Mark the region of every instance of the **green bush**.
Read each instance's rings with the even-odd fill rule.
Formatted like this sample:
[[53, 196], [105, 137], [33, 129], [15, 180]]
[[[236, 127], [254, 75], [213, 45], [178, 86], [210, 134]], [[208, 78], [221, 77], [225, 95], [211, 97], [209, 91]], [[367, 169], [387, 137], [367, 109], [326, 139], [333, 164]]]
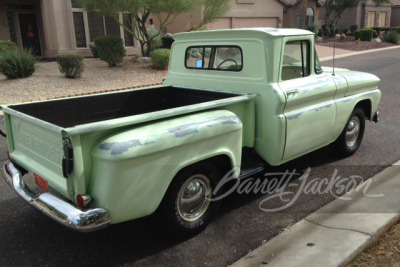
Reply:
[[172, 34], [168, 33], [161, 38], [162, 44], [162, 48], [171, 49], [172, 45], [174, 41]]
[[361, 32], [362, 31], [358, 30], [354, 32], [354, 35], [356, 40], [360, 39], [361, 33]]
[[94, 39], [95, 46], [99, 56], [102, 60], [108, 63], [109, 67], [115, 67], [122, 63], [123, 57], [125, 56], [126, 52], [121, 38], [116, 36], [101, 36]]
[[56, 57], [57, 64], [58, 62], [60, 72], [64, 74], [66, 78], [76, 78], [80, 77], [84, 70], [84, 66], [83, 57], [76, 55], [60, 55]]
[[400, 33], [400, 26], [393, 29], [396, 30], [399, 35]]
[[318, 27], [314, 24], [310, 24], [312, 25], [307, 26], [306, 30], [313, 32], [315, 36], [318, 32]]
[[12, 41], [0, 40], [0, 54], [4, 53], [4, 52], [12, 50], [17, 49], [17, 45], [13, 42]]
[[162, 47], [162, 41], [160, 35], [156, 35], [160, 32], [156, 29], [152, 28], [148, 28], [147, 31], [150, 37], [150, 38], [154, 38], [151, 40], [151, 50], [153, 51]]
[[158, 49], [151, 52], [151, 57], [153, 66], [155, 69], [159, 69], [162, 70], [167, 69], [169, 62], [170, 54], [170, 50], [168, 49]]
[[360, 37], [361, 41], [371, 41], [373, 37], [373, 29], [369, 28], [364, 28], [360, 30]]
[[350, 27], [350, 31], [353, 33], [358, 30], [358, 25], [351, 25]]
[[7, 78], [12, 79], [23, 78], [31, 76], [35, 72], [36, 68], [36, 60], [31, 49], [29, 50], [24, 50], [20, 51], [16, 49], [12, 49], [12, 50], [4, 52], [5, 53], [0, 54], [0, 72], [4, 74]]
[[99, 54], [98, 53], [94, 42], [90, 42], [89, 46], [92, 54], [94, 58], [99, 58]]
[[383, 37], [383, 41], [386, 42], [396, 44], [400, 41], [398, 40], [400, 40], [399, 35], [396, 30], [389, 30], [391, 31], [387, 32], [386, 33]]

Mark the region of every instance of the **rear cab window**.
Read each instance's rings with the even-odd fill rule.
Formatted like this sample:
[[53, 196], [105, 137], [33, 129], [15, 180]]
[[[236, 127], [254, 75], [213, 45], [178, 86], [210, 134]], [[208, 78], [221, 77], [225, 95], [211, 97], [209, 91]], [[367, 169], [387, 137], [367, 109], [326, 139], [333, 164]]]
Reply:
[[243, 54], [241, 48], [237, 46], [193, 46], [187, 48], [186, 53], [185, 60], [185, 64], [186, 68], [191, 69], [211, 70], [230, 71], [241, 71], [243, 68]]

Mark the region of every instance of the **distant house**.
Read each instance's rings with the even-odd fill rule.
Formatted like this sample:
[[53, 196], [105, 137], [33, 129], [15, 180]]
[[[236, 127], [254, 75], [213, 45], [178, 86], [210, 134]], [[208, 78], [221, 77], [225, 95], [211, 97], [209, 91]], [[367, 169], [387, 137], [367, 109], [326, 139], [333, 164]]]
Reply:
[[[340, 20], [338, 25], [340, 29], [348, 29], [352, 25], [358, 25], [359, 29], [369, 27], [391, 27], [400, 25], [400, 0], [392, 0], [388, 3], [381, 4], [380, 6], [377, 6], [374, 1], [369, 0], [365, 3], [361, 3], [356, 7], [345, 10]], [[325, 10], [321, 10], [319, 19], [323, 21], [325, 14]]]
[[[231, 8], [229, 12], [206, 26], [208, 30], [242, 28], [255, 27], [274, 27], [278, 28], [285, 27], [290, 27], [305, 28], [312, 24], [318, 24], [319, 10], [322, 4], [322, 0], [231, 0]], [[166, 27], [163, 31], [173, 33], [184, 31], [194, 25], [197, 25], [202, 19], [203, 10], [198, 10], [183, 14], [178, 16], [174, 22]], [[154, 23], [154, 27], [158, 28], [156, 19], [151, 18]]]

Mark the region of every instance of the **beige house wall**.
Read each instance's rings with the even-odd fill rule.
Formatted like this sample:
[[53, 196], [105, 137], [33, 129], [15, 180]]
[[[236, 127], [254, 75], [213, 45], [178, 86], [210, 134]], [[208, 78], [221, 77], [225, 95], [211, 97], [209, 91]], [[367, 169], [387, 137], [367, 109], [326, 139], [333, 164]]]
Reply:
[[284, 16], [283, 27], [287, 28], [290, 27], [297, 27], [297, 18], [300, 18], [300, 26], [299, 28], [305, 29], [306, 27], [306, 16], [307, 8], [311, 8], [313, 10], [314, 14], [314, 24], [318, 26], [320, 28], [322, 25], [319, 20], [320, 7], [317, 5], [317, 1], [313, 0], [303, 0], [297, 4], [293, 6], [286, 6], [284, 10]]
[[[22, 49], [21, 33], [18, 27], [18, 14], [21, 12], [27, 12], [36, 14], [39, 33], [41, 52], [42, 56], [48, 58], [52, 58], [58, 55], [65, 54], [76, 54], [89, 57], [92, 56], [89, 47], [79, 48], [77, 47], [76, 42], [73, 15], [73, 11], [70, 0], [0, 0], [0, 40], [10, 40], [10, 29], [8, 24], [7, 11], [14, 13], [14, 20], [17, 36], [17, 45]], [[10, 10], [12, 11], [7, 10], [7, 5], [32, 6], [36, 7], [32, 10], [24, 10], [24, 8]], [[135, 47], [127, 47], [128, 54], [140, 54], [140, 47], [137, 41], [135, 43]]]
[[[205, 27], [210, 30], [221, 29], [225, 29], [251, 27], [282, 27], [283, 15], [283, 4], [278, 0], [231, 0], [231, 8], [229, 12], [223, 16]], [[164, 28], [162, 32], [175, 33], [185, 31], [192, 26], [198, 25], [202, 18], [203, 14], [202, 10], [188, 12], [177, 16], [174, 22]], [[155, 28], [159, 28], [159, 23], [154, 17], [150, 17], [153, 19]]]

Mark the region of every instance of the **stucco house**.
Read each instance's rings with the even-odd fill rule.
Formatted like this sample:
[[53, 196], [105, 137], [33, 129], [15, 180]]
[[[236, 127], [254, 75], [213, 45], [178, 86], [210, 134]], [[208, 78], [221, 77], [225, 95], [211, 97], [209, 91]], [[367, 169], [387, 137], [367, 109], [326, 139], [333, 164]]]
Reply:
[[[340, 20], [338, 25], [340, 29], [348, 29], [352, 25], [358, 25], [359, 29], [369, 27], [391, 27], [400, 26], [400, 0], [392, 0], [388, 3], [381, 4], [380, 6], [377, 6], [374, 1], [370, 0], [365, 3], [361, 3], [356, 7], [345, 10]], [[325, 11], [321, 10], [319, 19], [323, 20], [325, 15]]]
[[[116, 35], [121, 37], [129, 54], [140, 54], [140, 45], [121, 26], [112, 19], [87, 12], [73, 0], [0, 0], [0, 40], [11, 40], [17, 43], [19, 48], [33, 48], [37, 54], [43, 57], [51, 58], [61, 54], [78, 54], [84, 56], [92, 56], [88, 45], [99, 35]], [[209, 29], [239, 28], [254, 27], [287, 27], [296, 26], [302, 29], [316, 21], [321, 0], [231, 0], [231, 8], [229, 12], [206, 26]], [[203, 10], [199, 10], [179, 15], [174, 22], [166, 27], [163, 31], [172, 33], [181, 32], [193, 25], [197, 24], [202, 18]], [[149, 17], [149, 26], [157, 27], [157, 18]], [[126, 16], [120, 15], [120, 23], [128, 23]]]

